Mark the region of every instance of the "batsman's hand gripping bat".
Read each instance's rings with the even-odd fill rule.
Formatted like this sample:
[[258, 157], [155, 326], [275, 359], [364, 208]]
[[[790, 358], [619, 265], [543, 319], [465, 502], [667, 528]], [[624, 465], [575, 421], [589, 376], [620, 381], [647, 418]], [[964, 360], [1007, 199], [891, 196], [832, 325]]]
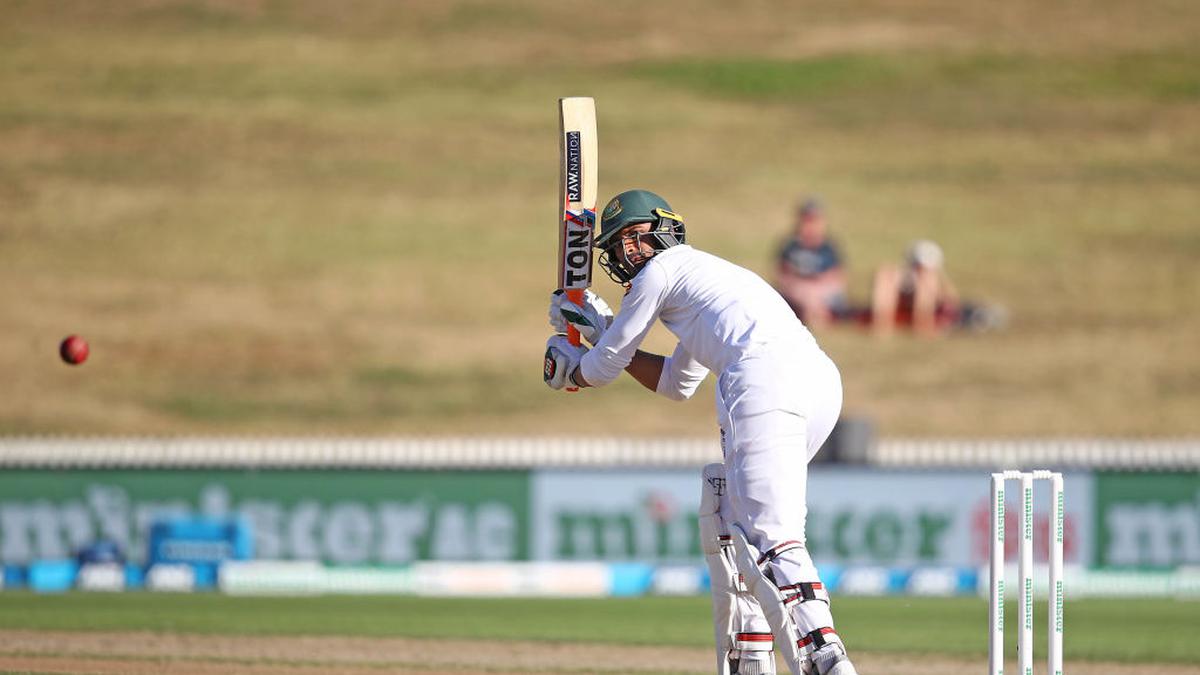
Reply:
[[[592, 243], [597, 197], [598, 174], [596, 117], [594, 99], [589, 97], [559, 98], [560, 124], [560, 178], [559, 247], [557, 288], [562, 289], [570, 300], [579, 305], [583, 304], [585, 290], [590, 286], [592, 266]], [[568, 337], [572, 345], [580, 345], [580, 335], [574, 327], [568, 325]], [[567, 391], [578, 391], [574, 386]]]

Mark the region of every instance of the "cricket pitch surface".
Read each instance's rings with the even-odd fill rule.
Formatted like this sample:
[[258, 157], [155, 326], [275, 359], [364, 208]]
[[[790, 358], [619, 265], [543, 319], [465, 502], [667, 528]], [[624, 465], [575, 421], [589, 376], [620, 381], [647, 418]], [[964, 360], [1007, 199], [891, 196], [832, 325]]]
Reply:
[[[509, 673], [712, 673], [712, 650], [692, 647], [665, 647], [482, 640], [478, 641], [318, 636], [242, 636], [140, 632], [93, 632], [0, 630], [0, 671], [52, 673], [217, 673], [236, 672], [262, 674], [291, 673], [377, 673], [384, 672], [458, 674], [486, 672]], [[986, 666], [980, 659], [954, 656], [857, 652], [855, 661], [863, 675], [905, 675], [916, 674], [959, 675], [978, 671]], [[1153, 673], [1168, 675], [1196, 674], [1196, 668], [1183, 665], [1084, 662], [1068, 664], [1072, 675], [1139, 675]]]

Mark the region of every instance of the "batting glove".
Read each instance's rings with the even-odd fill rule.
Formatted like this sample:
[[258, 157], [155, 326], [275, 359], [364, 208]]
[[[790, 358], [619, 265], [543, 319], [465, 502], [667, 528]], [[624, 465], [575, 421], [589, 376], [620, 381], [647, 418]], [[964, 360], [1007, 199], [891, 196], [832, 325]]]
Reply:
[[613, 312], [604, 299], [589, 290], [585, 290], [584, 304], [581, 306], [569, 300], [563, 290], [557, 290], [551, 296], [549, 312], [550, 324], [557, 333], [566, 333], [568, 323], [576, 328], [584, 339], [594, 346], [613, 321]]
[[544, 380], [549, 387], [556, 390], [560, 390], [567, 386], [571, 386], [569, 379], [570, 374], [577, 368], [584, 354], [588, 351], [585, 347], [573, 345], [565, 335], [555, 335], [548, 339], [544, 362]]

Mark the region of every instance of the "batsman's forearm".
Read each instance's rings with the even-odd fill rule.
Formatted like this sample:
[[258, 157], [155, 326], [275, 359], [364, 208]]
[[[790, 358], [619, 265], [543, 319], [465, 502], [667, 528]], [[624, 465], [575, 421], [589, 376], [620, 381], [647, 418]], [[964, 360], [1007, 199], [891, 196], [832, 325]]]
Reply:
[[630, 363], [625, 369], [636, 380], [646, 388], [653, 392], [657, 391], [658, 384], [663, 370], [665, 360], [664, 356], [637, 350]]

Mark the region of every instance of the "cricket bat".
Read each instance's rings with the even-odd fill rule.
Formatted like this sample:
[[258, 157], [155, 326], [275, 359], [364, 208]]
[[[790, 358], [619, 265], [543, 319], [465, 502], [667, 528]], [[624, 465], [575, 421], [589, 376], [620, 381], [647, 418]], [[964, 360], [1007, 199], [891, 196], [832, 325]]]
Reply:
[[[566, 292], [568, 298], [577, 304], [583, 305], [584, 291], [591, 285], [593, 232], [597, 197], [598, 171], [596, 117], [594, 99], [589, 97], [559, 98], [560, 124], [560, 195], [561, 199], [557, 288]], [[575, 328], [568, 324], [568, 337], [572, 344], [580, 345], [580, 336]], [[576, 387], [569, 387], [568, 391], [577, 391]]]

